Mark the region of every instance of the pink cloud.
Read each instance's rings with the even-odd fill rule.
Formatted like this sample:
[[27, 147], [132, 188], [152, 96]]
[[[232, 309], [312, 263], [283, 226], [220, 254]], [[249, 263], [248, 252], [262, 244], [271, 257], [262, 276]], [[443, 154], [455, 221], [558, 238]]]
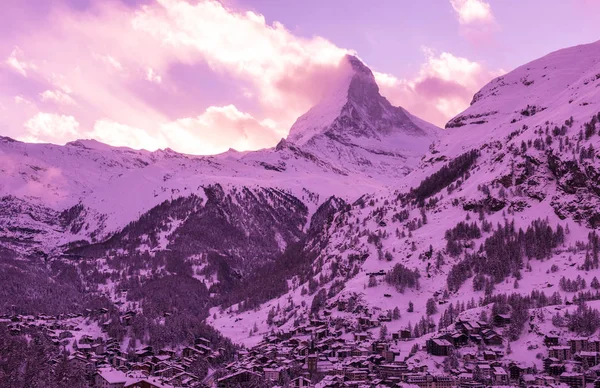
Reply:
[[40, 112], [24, 123], [24, 127], [28, 129], [27, 135], [21, 137], [21, 140], [32, 142], [62, 142], [63, 139], [75, 136], [78, 134], [79, 124], [73, 116], [69, 116]]
[[6, 59], [5, 63], [11, 68], [15, 71], [22, 75], [22, 76], [27, 77], [27, 69], [35, 69], [35, 65], [25, 62], [21, 59], [23, 55], [22, 51], [19, 47], [15, 47], [8, 58]]
[[458, 17], [459, 22], [466, 25], [476, 23], [490, 23], [494, 22], [494, 17], [492, 13], [491, 7], [485, 0], [449, 0]]
[[182, 118], [166, 123], [162, 123], [156, 131], [150, 132], [146, 129], [142, 129], [106, 120], [100, 120], [96, 122], [93, 130], [85, 135], [114, 146], [130, 146], [135, 143], [138, 147], [153, 151], [160, 148], [173, 147], [181, 152], [195, 154], [213, 154], [223, 152], [231, 148], [242, 150], [264, 148], [271, 146], [280, 139], [274, 129], [274, 123], [269, 120], [259, 120], [247, 113], [242, 112], [232, 105], [221, 107], [210, 107], [197, 117]]
[[[167, 77], [170, 66], [178, 64], [208, 63], [212, 70], [226, 75], [240, 83], [240, 92], [256, 103], [257, 111], [252, 114], [235, 109], [237, 116], [230, 110], [207, 109], [196, 116], [213, 115], [216, 124], [237, 128], [233, 123], [245, 122], [244, 140], [232, 144], [245, 150], [273, 144], [286, 133], [294, 120], [318, 100], [346, 50], [318, 37], [310, 39], [298, 38], [279, 23], [268, 25], [262, 15], [249, 12], [238, 12], [227, 8], [217, 1], [203, 0], [193, 4], [183, 0], [159, 0], [153, 4], [132, 11], [113, 2], [99, 3], [91, 11], [74, 13], [63, 9], [55, 10], [39, 33], [24, 37], [6, 62], [14, 70], [46, 86], [38, 98], [43, 102], [56, 104], [57, 114], [72, 116], [80, 123], [78, 131], [61, 132], [53, 140], [63, 143], [78, 135], [95, 132], [106, 135], [108, 128], [137, 128], [157, 137], [162, 128], [179, 121], [180, 133], [196, 131], [212, 141], [191, 144], [216, 144], [211, 132], [219, 133], [221, 128], [198, 125], [184, 126], [184, 118], [172, 118], [163, 113], [162, 105], [178, 103], [167, 99], [150, 104], [139, 95], [134, 86], [139, 81], [152, 83], [158, 88], [173, 89]], [[178, 145], [174, 136], [152, 143], [131, 129], [125, 132], [139, 135], [118, 138], [106, 137], [114, 143], [127, 139], [132, 147], [168, 146], [193, 152], [188, 143]], [[30, 127], [22, 126], [17, 130], [25, 132], [19, 138], [37, 137]], [[198, 145], [196, 152], [214, 153], [223, 149], [222, 144], [213, 149]], [[215, 112], [219, 112], [226, 120], [217, 119]]]
[[374, 73], [384, 95], [394, 104], [402, 106], [414, 114], [442, 127], [451, 118], [468, 107], [473, 95], [486, 83], [495, 77], [503, 74], [504, 70], [491, 70], [479, 63], [444, 52], [437, 56], [429, 49], [424, 49], [426, 56], [426, 61], [421, 67], [418, 74], [414, 78], [406, 79], [400, 79], [386, 74]]
[[450, 3], [456, 14], [460, 27], [460, 33], [473, 44], [488, 44], [493, 41], [494, 33], [498, 31], [499, 27], [493, 14], [490, 4], [484, 0], [450, 0]]
[[[159, 0], [151, 4], [134, 9], [122, 6], [115, 2], [101, 2], [85, 12], [75, 12], [60, 8], [54, 10], [37, 32], [22, 36], [6, 53], [8, 57], [4, 64], [14, 77], [35, 83], [37, 92], [20, 97], [30, 104], [16, 103], [13, 96], [0, 96], [0, 104], [12, 110], [11, 117], [0, 123], [10, 129], [7, 135], [19, 138], [62, 143], [83, 137], [94, 137], [109, 144], [151, 149], [169, 147], [187, 153], [217, 153], [233, 147], [242, 151], [270, 146], [286, 135], [293, 122], [319, 100], [340, 74], [340, 61], [348, 51], [320, 37], [304, 38], [295, 35], [278, 22], [268, 24], [261, 14], [231, 9], [215, 0], [200, 0], [192, 3], [184, 0]], [[401, 105], [424, 118], [440, 125], [467, 106], [473, 93], [495, 74], [478, 63], [446, 53], [436, 56], [427, 50], [426, 61], [414, 77], [402, 80], [389, 74], [375, 74], [383, 92], [393, 103]], [[239, 94], [251, 102], [244, 110], [228, 102], [198, 107], [195, 112], [170, 117], [165, 106], [179, 103], [166, 93], [177, 88], [169, 70], [179, 65], [193, 65], [208, 64], [208, 71], [222, 75], [239, 85]], [[149, 100], [141, 94], [155, 92], [157, 97]], [[140, 93], [140, 83], [149, 87]], [[464, 15], [479, 15], [474, 10]]]

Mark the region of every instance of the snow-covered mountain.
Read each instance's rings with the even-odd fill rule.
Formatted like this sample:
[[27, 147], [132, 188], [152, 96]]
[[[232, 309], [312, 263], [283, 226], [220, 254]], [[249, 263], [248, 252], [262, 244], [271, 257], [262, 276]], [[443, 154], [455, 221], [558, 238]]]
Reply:
[[[260, 310], [235, 313], [237, 308], [217, 314], [211, 324], [237, 340], [251, 344], [259, 340], [261, 335], [275, 328], [267, 322], [277, 322], [276, 330], [287, 330], [311, 314], [311, 302], [323, 288], [327, 297], [318, 305], [329, 308], [332, 318], [352, 319], [357, 313], [335, 307], [350, 300], [375, 316], [385, 315], [398, 306], [403, 317], [386, 324], [390, 333], [416, 325], [423, 318], [436, 326], [449, 306], [498, 295], [514, 293], [525, 295], [542, 290], [549, 296], [555, 292], [564, 300], [576, 298], [575, 289], [562, 286], [561, 277], [575, 281], [578, 276], [589, 284], [597, 274], [597, 238], [593, 230], [598, 227], [600, 161], [596, 150], [600, 149], [600, 41], [552, 53], [493, 80], [476, 93], [471, 106], [448, 123], [445, 132], [412, 172], [399, 182], [394, 190], [383, 188], [336, 212], [329, 227], [322, 237], [327, 243], [321, 247], [311, 269], [293, 280], [287, 293], [262, 305]], [[529, 328], [519, 327], [521, 339], [512, 344], [513, 360], [542, 368], [537, 356], [545, 333], [559, 333], [566, 338], [575, 335], [565, 329], [532, 318]], [[231, 317], [247, 322], [259, 322], [257, 335], [248, 337], [248, 329], [232, 324]], [[404, 344], [407, 352], [416, 343], [424, 347], [426, 339], [437, 334], [429, 328], [429, 334]], [[425, 312], [428, 299], [435, 301], [436, 313]], [[414, 270], [418, 271], [419, 288], [409, 284]], [[472, 317], [492, 307], [488, 305], [471, 313]], [[476, 226], [477, 232], [471, 235], [465, 225]], [[414, 305], [414, 312], [406, 313], [409, 301]], [[427, 363], [430, 356], [418, 354], [420, 360]], [[543, 230], [547, 235], [539, 240], [535, 236]], [[441, 366], [431, 361], [430, 371]], [[306, 308], [296, 308], [304, 300]]]
[[[393, 107], [379, 93], [371, 71], [355, 57], [346, 57], [347, 65], [340, 70], [340, 78], [348, 81], [338, 83], [324, 100], [299, 119], [287, 139], [281, 141], [275, 148], [243, 153], [231, 151], [215, 156], [196, 156], [180, 154], [169, 149], [150, 152], [122, 147], [111, 147], [93, 140], [78, 140], [63, 146], [44, 144], [27, 144], [4, 137], [0, 139], [0, 171], [3, 175], [0, 185], [0, 196], [10, 195], [38, 206], [60, 211], [81, 204], [93, 218], [86, 223], [87, 237], [102, 238], [118, 230], [164, 200], [191, 195], [203, 195], [202, 187], [217, 183], [224, 187], [259, 186], [284, 190], [299, 198], [311, 196], [308, 206], [313, 210], [329, 196], [336, 195], [352, 200], [367, 192], [396, 183], [389, 178], [401, 178], [412, 169], [441, 131], [434, 126], [416, 118], [401, 108]], [[317, 113], [328, 109], [327, 115]]]
[[298, 119], [291, 129], [287, 140], [325, 159], [334, 161], [345, 169], [357, 169], [368, 174], [376, 174], [380, 172], [396, 177], [403, 175], [412, 169], [440, 133], [436, 127], [413, 116], [401, 107], [394, 107], [380, 93], [373, 74], [357, 57], [346, 56], [341, 66], [343, 75], [338, 81], [334, 91]]
[[[380, 95], [372, 74], [357, 58], [349, 57], [332, 92], [294, 124], [288, 137], [272, 149], [242, 153], [232, 151], [212, 157], [197, 157], [166, 150], [150, 152], [110, 147], [91, 141], [77, 141], [64, 146], [28, 144], [0, 138], [1, 201], [0, 244], [35, 261], [40, 256], [51, 262], [70, 263], [74, 260], [85, 285], [119, 303], [122, 309], [150, 305], [161, 279], [177, 279], [169, 283], [169, 295], [183, 295], [184, 279], [198, 281], [203, 308], [213, 306], [206, 321], [239, 343], [254, 344], [269, 332], [289, 330], [318, 315], [350, 322], [357, 330], [376, 331], [358, 322], [358, 316], [387, 317], [396, 307], [403, 313], [388, 323], [388, 331], [419, 327], [400, 352], [406, 352], [453, 325], [455, 317], [449, 306], [469, 306], [463, 317], [483, 316], [480, 311], [513, 313], [514, 321], [502, 344], [511, 339], [514, 361], [541, 365], [540, 353], [544, 334], [574, 335], [543, 320], [541, 309], [562, 309], [590, 285], [598, 269], [599, 241], [594, 229], [600, 226], [600, 123], [600, 42], [557, 51], [493, 80], [474, 96], [471, 106], [450, 121], [443, 132], [394, 106]], [[440, 369], [440, 363], [422, 352], [409, 356], [433, 370]], [[174, 314], [184, 307], [162, 307], [151, 314]]]

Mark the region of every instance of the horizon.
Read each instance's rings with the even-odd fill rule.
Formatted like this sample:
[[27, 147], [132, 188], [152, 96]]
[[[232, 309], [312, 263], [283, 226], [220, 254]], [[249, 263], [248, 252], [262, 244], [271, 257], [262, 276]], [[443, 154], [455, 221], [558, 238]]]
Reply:
[[[523, 4], [515, 1], [453, 0], [426, 1], [406, 6], [409, 2], [384, 2], [382, 6], [364, 9], [359, 2], [308, 2], [275, 3], [264, 0], [155, 0], [53, 0], [48, 2], [8, 0], [0, 17], [5, 34], [0, 40], [0, 80], [5, 87], [0, 94], [0, 133], [20, 141], [59, 144], [80, 139], [91, 139], [113, 146], [152, 151], [169, 148], [188, 155], [216, 155], [232, 149], [242, 152], [274, 147], [288, 133], [294, 121], [327, 94], [327, 82], [346, 53], [356, 55], [373, 71], [381, 93], [395, 106], [401, 106], [414, 115], [440, 127], [468, 107], [473, 95], [491, 79], [558, 49], [596, 41], [600, 28], [594, 22], [591, 10], [599, 6], [588, 0], [548, 5], [538, 0]], [[528, 17], [534, 10], [548, 22], [532, 27]], [[555, 23], [569, 24], [569, 20], [577, 20], [577, 28], [569, 28], [557, 35]]]

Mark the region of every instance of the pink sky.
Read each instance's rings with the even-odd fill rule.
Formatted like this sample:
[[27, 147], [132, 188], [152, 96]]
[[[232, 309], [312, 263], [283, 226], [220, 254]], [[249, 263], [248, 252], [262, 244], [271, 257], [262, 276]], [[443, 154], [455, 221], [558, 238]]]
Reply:
[[94, 138], [112, 145], [152, 150], [169, 147], [184, 153], [211, 154], [231, 149], [248, 150], [272, 146], [287, 133], [294, 120], [322, 98], [342, 56], [349, 52], [357, 55], [374, 71], [382, 92], [392, 102], [439, 126], [468, 106], [473, 94], [493, 77], [556, 49], [597, 40], [600, 28], [595, 18], [600, 8], [595, 1], [581, 0], [550, 2], [543, 0], [381, 0], [372, 3], [356, 0], [232, 0], [220, 1], [204, 0], [2, 0], [0, 18], [0, 134], [21, 140], [62, 144], [78, 138]]

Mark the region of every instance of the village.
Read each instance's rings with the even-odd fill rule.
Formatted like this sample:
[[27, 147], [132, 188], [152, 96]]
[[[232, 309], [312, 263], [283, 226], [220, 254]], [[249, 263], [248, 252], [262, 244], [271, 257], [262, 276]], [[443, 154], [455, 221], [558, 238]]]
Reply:
[[[366, 309], [352, 322], [334, 319], [331, 312], [337, 308], [344, 309], [343, 301], [326, 306], [321, 314], [289, 330], [271, 332], [256, 346], [238, 351], [233, 362], [221, 364], [223, 349], [215, 349], [207, 338], [196, 338], [193, 344], [177, 349], [154, 349], [147, 345], [126, 353], [116, 339], [107, 336], [100, 323], [97, 332], [83, 331], [81, 322], [102, 322], [106, 309], [57, 317], [42, 315], [35, 316], [7, 315], [1, 321], [7, 323], [11, 335], [20, 335], [27, 326], [42, 330], [53, 344], [70, 352], [69, 361], [83, 370], [91, 386], [105, 388], [246, 387], [311, 387], [315, 388], [404, 387], [437, 388], [454, 387], [474, 388], [493, 386], [550, 387], [600, 387], [600, 338], [564, 338], [549, 334], [544, 336], [545, 354], [542, 370], [530, 365], [522, 365], [509, 359], [510, 347], [505, 347], [504, 329], [511, 321], [510, 315], [498, 314], [489, 321], [458, 319], [446, 329], [415, 339], [410, 330], [404, 329], [388, 333], [381, 329], [389, 318], [375, 315]], [[200, 360], [207, 366], [206, 376], [196, 376], [191, 365]], [[122, 323], [126, 324], [136, 312], [128, 311], [121, 314]]]

